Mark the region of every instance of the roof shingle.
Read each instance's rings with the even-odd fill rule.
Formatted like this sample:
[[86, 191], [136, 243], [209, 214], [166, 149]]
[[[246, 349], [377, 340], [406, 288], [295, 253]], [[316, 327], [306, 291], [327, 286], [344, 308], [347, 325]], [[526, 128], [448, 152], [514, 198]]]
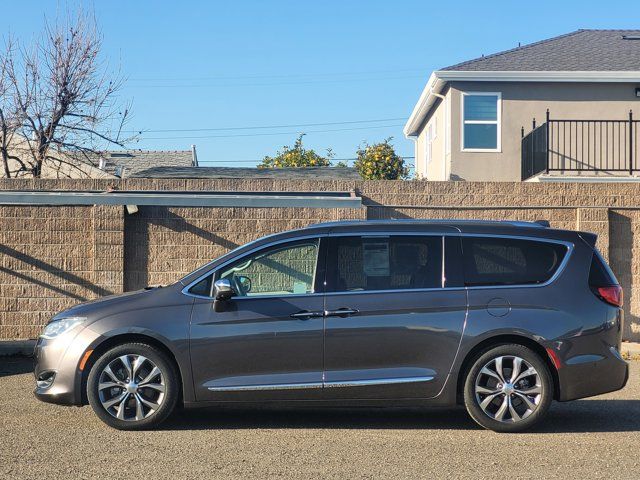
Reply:
[[125, 167], [124, 177], [135, 176], [140, 172], [155, 167], [191, 167], [193, 164], [193, 156], [192, 151], [140, 151], [130, 150], [128, 151], [115, 151], [107, 152], [105, 158], [106, 160], [105, 171], [114, 175], [117, 167]]
[[348, 167], [316, 167], [294, 168], [256, 168], [234, 167], [178, 167], [158, 166], [139, 171], [129, 176], [151, 178], [194, 178], [199, 179], [230, 178], [272, 179], [345, 180], [359, 180], [360, 176], [354, 168]]
[[640, 37], [640, 30], [578, 30], [573, 32], [520, 47], [467, 61], [441, 69], [452, 71], [640, 71], [640, 39], [624, 39], [624, 37]]

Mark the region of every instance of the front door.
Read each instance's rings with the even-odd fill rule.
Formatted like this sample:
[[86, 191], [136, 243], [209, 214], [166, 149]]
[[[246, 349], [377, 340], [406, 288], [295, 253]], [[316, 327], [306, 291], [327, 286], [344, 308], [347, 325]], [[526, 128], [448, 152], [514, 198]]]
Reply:
[[[323, 338], [323, 295], [320, 291], [318, 278], [325, 276], [321, 268], [317, 268], [322, 249], [319, 237], [276, 244], [245, 255], [219, 268], [211, 276], [202, 280], [202, 285], [195, 284], [192, 289], [198, 296], [194, 303], [191, 328], [191, 353], [194, 383], [197, 400], [221, 401], [232, 400], [260, 401], [293, 398], [319, 398], [322, 388]], [[220, 278], [230, 279], [236, 293], [221, 312], [214, 312], [211, 283]]]
[[371, 399], [396, 398], [429, 398], [437, 395], [443, 386], [453, 362], [460, 342], [466, 314], [466, 292], [453, 276], [449, 282], [443, 263], [445, 246], [450, 245], [459, 254], [459, 238], [444, 239], [441, 235], [389, 235], [385, 236], [336, 236], [330, 238], [327, 261], [327, 291], [325, 300], [325, 394], [327, 398]]

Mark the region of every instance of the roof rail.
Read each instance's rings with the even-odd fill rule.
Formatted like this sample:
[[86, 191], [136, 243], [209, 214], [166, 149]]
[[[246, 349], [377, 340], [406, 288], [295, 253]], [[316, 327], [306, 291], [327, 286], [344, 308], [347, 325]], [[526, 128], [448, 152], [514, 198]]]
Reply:
[[347, 220], [315, 223], [314, 226], [322, 226], [326, 227], [354, 225], [361, 224], [385, 224], [402, 223], [425, 224], [452, 225], [468, 224], [501, 225], [508, 225], [518, 227], [541, 228], [547, 228], [551, 226], [547, 220], [527, 221], [497, 220], [450, 219], [381, 219], [379, 220]]

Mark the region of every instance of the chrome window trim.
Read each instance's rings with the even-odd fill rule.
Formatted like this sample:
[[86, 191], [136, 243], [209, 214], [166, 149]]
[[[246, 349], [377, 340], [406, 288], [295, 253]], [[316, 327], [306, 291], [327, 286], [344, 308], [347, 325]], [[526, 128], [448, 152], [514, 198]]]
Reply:
[[301, 383], [274, 384], [252, 385], [222, 386], [208, 387], [208, 391], [221, 392], [258, 391], [281, 390], [312, 389], [327, 388], [338, 388], [364, 386], [373, 386], [412, 383], [428, 382], [433, 380], [435, 376], [424, 376], [420, 377], [411, 377], [397, 378], [377, 379], [334, 381], [313, 382]]
[[[535, 236], [523, 235], [458, 232], [430, 232], [398, 231], [391, 230], [376, 232], [366, 232], [362, 233], [352, 232], [325, 233], [292, 237], [263, 244], [247, 251], [241, 256], [234, 257], [201, 275], [182, 289], [181, 293], [190, 297], [208, 300], [214, 300], [209, 296], [194, 295], [188, 292], [189, 289], [210, 274], [215, 274], [218, 270], [244, 256], [275, 245], [313, 238], [343, 237], [344, 236], [371, 237], [392, 236], [443, 236], [443, 249], [442, 262], [444, 267], [446, 261], [444, 249], [444, 237], [475, 237], [498, 238], [509, 238], [559, 244], [566, 246], [568, 250], [563, 260], [554, 274], [546, 283], [534, 284], [493, 285], [413, 289], [401, 289], [333, 292], [288, 295], [285, 297], [296, 297], [326, 295], [371, 294], [375, 293], [439, 291], [486, 289], [525, 288], [535, 288], [548, 286], [556, 280], [566, 268], [575, 248], [575, 244], [568, 241]], [[273, 298], [283, 298], [281, 295], [266, 296], [242, 297], [231, 297], [235, 300], [244, 300], [256, 298], [264, 299]]]

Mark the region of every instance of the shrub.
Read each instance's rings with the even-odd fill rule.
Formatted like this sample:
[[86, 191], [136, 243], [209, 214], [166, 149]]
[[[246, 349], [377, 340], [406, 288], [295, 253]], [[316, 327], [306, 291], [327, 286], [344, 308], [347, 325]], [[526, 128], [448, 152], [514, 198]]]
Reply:
[[357, 151], [357, 159], [354, 166], [358, 172], [364, 179], [371, 180], [390, 180], [403, 179], [407, 178], [409, 171], [405, 164], [403, 158], [397, 155], [391, 143], [392, 138], [388, 138], [382, 142], [371, 145], [366, 144]]

